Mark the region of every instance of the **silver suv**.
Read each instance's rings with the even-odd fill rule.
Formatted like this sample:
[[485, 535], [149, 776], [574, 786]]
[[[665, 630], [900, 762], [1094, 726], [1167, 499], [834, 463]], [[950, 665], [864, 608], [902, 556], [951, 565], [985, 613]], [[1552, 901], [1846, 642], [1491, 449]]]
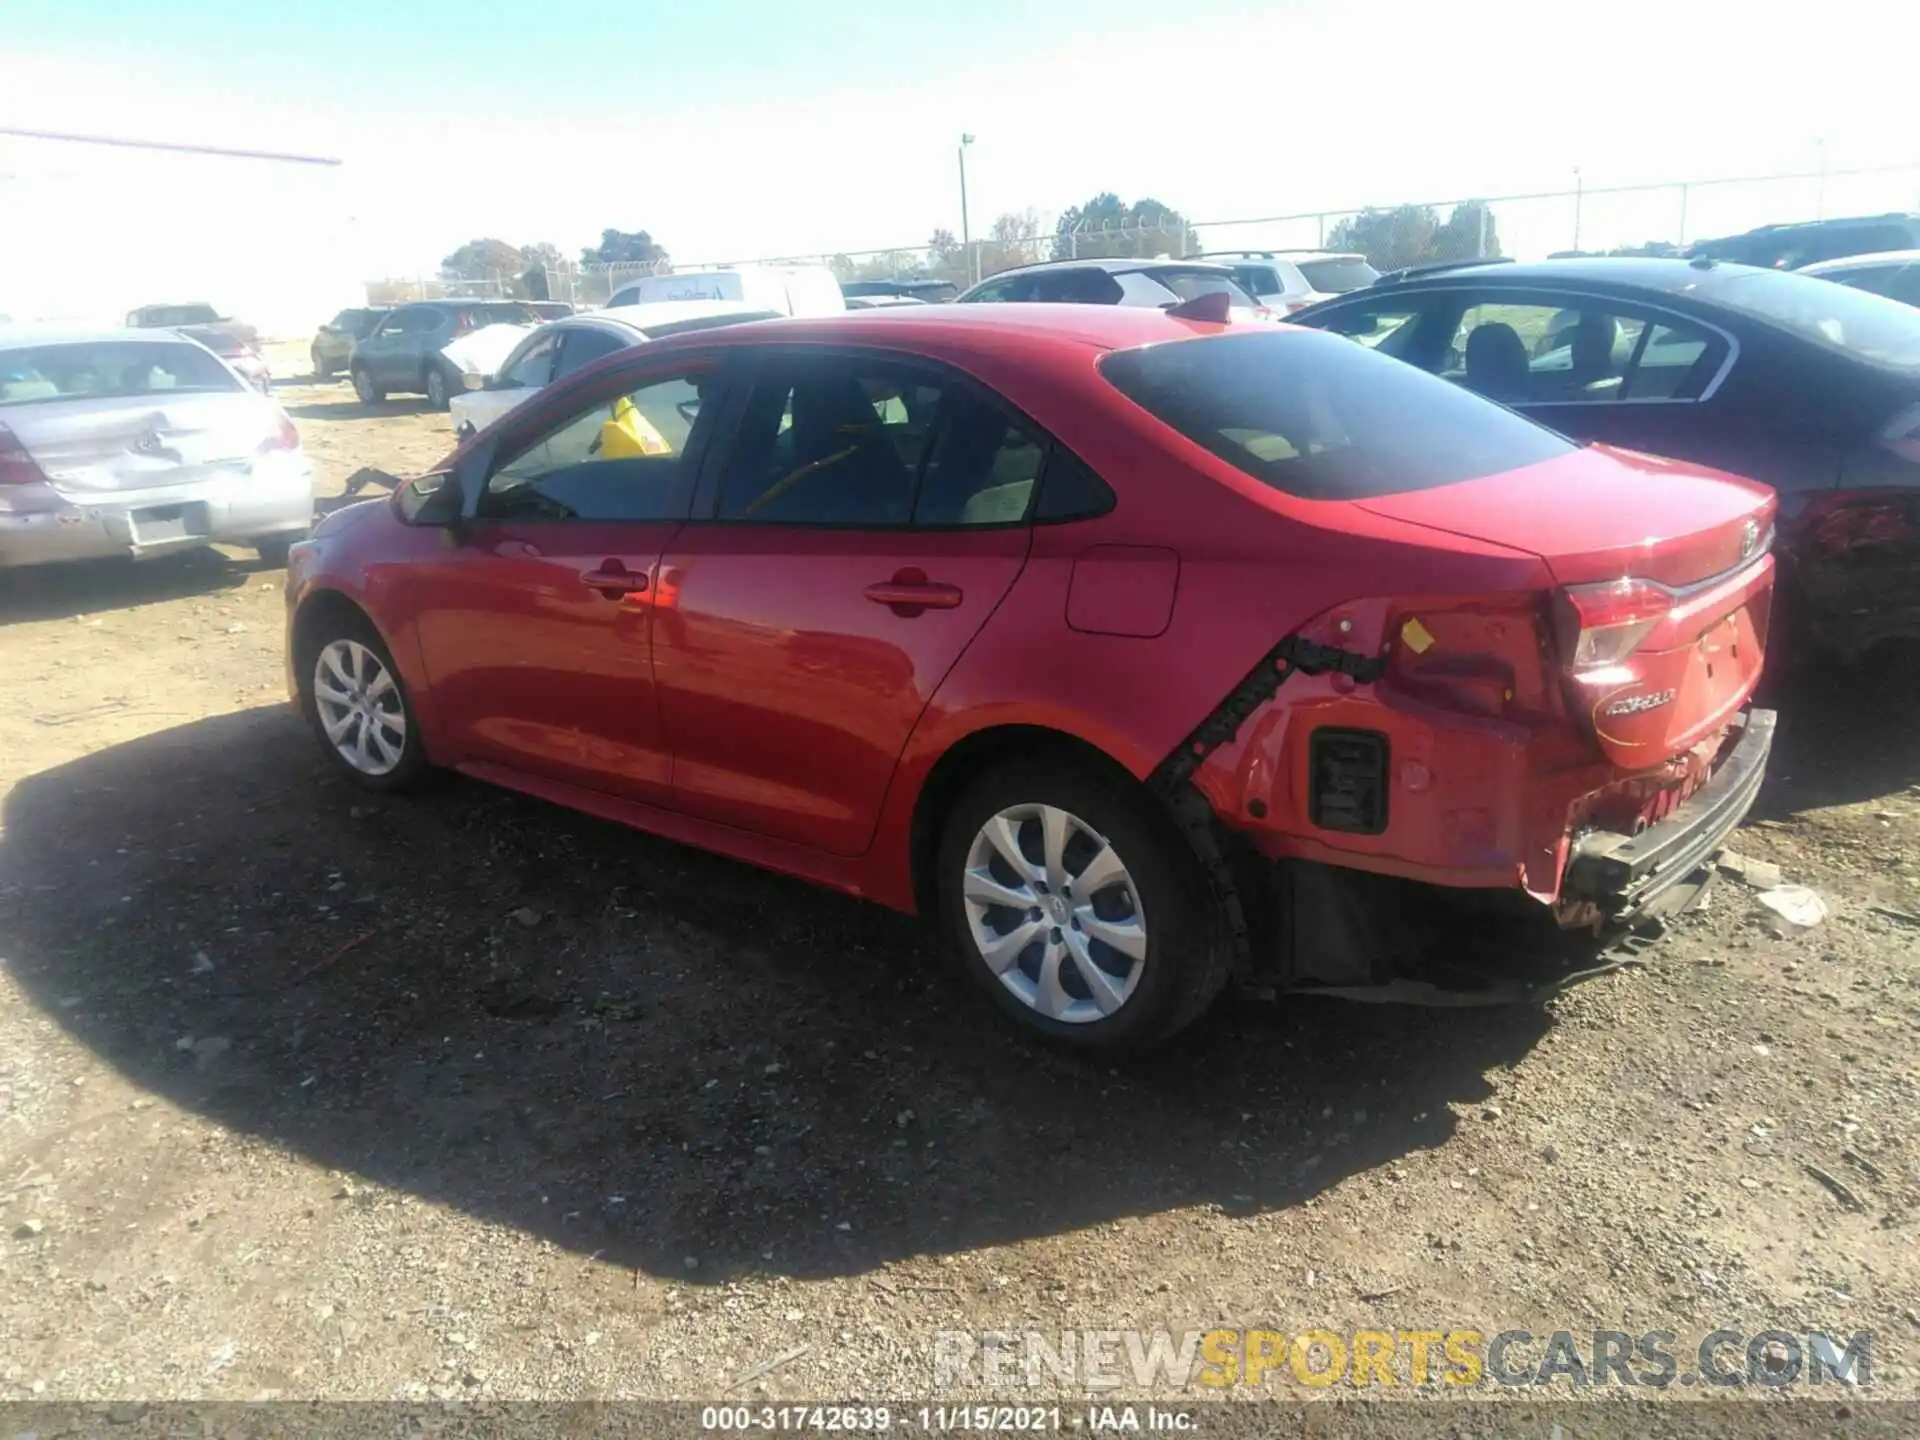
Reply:
[[1238, 284], [1263, 304], [1282, 315], [1372, 284], [1380, 275], [1362, 254], [1311, 250], [1264, 250], [1252, 251], [1207, 252], [1194, 258], [1230, 267]]

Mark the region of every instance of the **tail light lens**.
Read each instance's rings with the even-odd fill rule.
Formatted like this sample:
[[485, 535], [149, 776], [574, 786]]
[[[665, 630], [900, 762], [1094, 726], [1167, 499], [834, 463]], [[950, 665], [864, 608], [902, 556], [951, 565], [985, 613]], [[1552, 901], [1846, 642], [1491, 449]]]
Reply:
[[453, 333], [456, 337], [465, 335], [474, 329], [474, 321], [470, 312], [461, 312], [456, 318]]
[[4, 426], [0, 426], [0, 486], [41, 484], [48, 483], [48, 478], [37, 462], [15, 434]]
[[1672, 609], [1675, 597], [1661, 585], [1644, 579], [1626, 578], [1602, 584], [1566, 587], [1555, 595], [1555, 622], [1560, 651], [1569, 670], [1577, 674], [1602, 669], [1623, 662]]
[[299, 434], [293, 422], [284, 411], [280, 411], [274, 431], [258, 446], [258, 453], [263, 454], [297, 451], [300, 447]]

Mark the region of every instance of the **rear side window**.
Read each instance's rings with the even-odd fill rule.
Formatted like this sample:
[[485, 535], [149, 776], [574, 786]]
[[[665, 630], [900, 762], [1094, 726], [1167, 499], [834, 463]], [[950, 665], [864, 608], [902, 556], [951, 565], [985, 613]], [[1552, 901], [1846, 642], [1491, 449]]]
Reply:
[[196, 392], [237, 391], [242, 383], [212, 356], [194, 346], [162, 342], [116, 341], [38, 346], [0, 350], [0, 407], [50, 400], [124, 398]]
[[1163, 267], [1148, 272], [1154, 279], [1171, 291], [1182, 301], [1192, 300], [1202, 295], [1224, 291], [1236, 305], [1254, 306], [1257, 302], [1233, 279], [1231, 273], [1219, 270], [1195, 268]]
[[1568, 440], [1448, 382], [1324, 332], [1274, 330], [1272, 334], [1228, 334], [1116, 352], [1101, 362], [1101, 374], [1123, 394], [1198, 445], [1276, 490], [1310, 499], [1358, 499], [1440, 486], [1552, 460], [1574, 450]]
[[1372, 284], [1380, 275], [1364, 258], [1346, 258], [1298, 261], [1297, 265], [1310, 286], [1317, 292], [1333, 294], [1346, 293]]
[[1920, 373], [1920, 310], [1891, 299], [1809, 276], [1778, 272], [1720, 274], [1702, 293], [1712, 301], [1783, 329], [1814, 344], [1875, 366], [1909, 374]]

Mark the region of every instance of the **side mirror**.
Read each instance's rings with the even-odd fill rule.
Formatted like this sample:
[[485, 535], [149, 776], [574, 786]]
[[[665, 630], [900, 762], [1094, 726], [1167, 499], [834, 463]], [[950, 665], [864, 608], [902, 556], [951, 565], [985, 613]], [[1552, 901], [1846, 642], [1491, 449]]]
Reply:
[[459, 527], [462, 518], [461, 489], [452, 473], [441, 471], [417, 476], [398, 484], [395, 490], [395, 502], [402, 519], [409, 525], [449, 528]]

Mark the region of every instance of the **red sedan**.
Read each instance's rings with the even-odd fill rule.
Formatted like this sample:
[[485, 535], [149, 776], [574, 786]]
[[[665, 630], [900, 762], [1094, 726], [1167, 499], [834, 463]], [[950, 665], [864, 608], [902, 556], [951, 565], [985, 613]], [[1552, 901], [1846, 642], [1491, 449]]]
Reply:
[[1140, 1049], [1195, 1019], [1234, 974], [1269, 988], [1363, 991], [1433, 979], [1398, 941], [1436, 885], [1507, 900], [1573, 929], [1622, 924], [1669, 906], [1753, 801], [1772, 735], [1772, 715], [1746, 707], [1761, 668], [1773, 574], [1771, 491], [1697, 466], [1574, 444], [1452, 384], [1323, 332], [1213, 320], [1204, 301], [1174, 311], [1030, 305], [942, 307], [730, 326], [620, 353], [550, 388], [391, 496], [336, 512], [293, 554], [288, 592], [290, 686], [329, 755], [361, 785], [397, 790], [447, 768], [937, 919], [958, 961], [1011, 1016], [1049, 1037], [1092, 1048]]

